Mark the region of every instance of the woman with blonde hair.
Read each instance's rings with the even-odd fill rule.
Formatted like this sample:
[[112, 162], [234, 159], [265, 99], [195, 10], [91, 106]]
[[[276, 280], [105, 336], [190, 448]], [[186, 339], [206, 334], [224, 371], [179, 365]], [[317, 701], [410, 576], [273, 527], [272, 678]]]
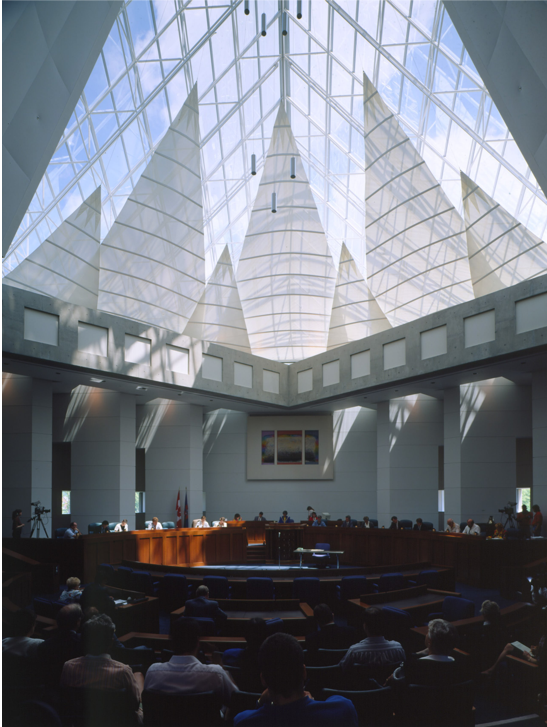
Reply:
[[80, 579], [76, 577], [69, 577], [66, 582], [66, 590], [62, 592], [60, 596], [60, 600], [67, 603], [77, 601], [80, 599], [82, 592]]

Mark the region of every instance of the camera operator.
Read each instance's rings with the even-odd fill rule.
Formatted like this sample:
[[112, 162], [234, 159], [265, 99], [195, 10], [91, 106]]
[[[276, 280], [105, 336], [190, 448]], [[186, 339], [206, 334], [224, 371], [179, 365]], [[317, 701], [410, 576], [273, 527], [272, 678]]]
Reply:
[[528, 510], [526, 505], [523, 503], [521, 512], [517, 514], [517, 525], [522, 534], [526, 535], [528, 538], [530, 535], [530, 525], [532, 518], [531, 514]]
[[15, 509], [12, 514], [12, 538], [16, 539], [20, 539], [22, 534], [22, 528], [25, 526], [21, 519], [22, 513], [22, 509]]

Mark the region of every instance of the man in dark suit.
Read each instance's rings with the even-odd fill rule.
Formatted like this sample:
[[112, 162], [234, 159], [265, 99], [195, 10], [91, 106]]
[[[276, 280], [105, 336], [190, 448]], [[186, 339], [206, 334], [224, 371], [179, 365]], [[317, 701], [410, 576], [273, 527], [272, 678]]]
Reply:
[[42, 674], [47, 685], [58, 687], [63, 667], [65, 662], [78, 657], [82, 655], [81, 637], [78, 632], [82, 619], [82, 610], [80, 604], [70, 604], [61, 608], [56, 617], [58, 627], [54, 635], [41, 643], [36, 652]]
[[255, 521], [261, 521], [265, 522], [266, 520], [267, 519], [263, 516], [263, 512], [259, 512], [259, 515], [254, 518]]
[[96, 574], [95, 582], [85, 587], [80, 598], [80, 605], [83, 611], [90, 607], [94, 607], [98, 609], [99, 613], [105, 613], [112, 616], [114, 612], [114, 605], [113, 600], [109, 595], [106, 588], [107, 575], [104, 570], [99, 569]]
[[281, 524], [285, 524], [292, 523], [294, 522], [288, 515], [287, 511], [283, 511], [283, 513], [279, 520], [280, 525]]
[[422, 518], [417, 518], [416, 521], [415, 525], [413, 526], [413, 530], [416, 531], [420, 531], [424, 529], [423, 526], [423, 522]]
[[307, 635], [305, 640], [306, 648], [310, 654], [316, 652], [319, 648], [328, 649], [344, 649], [348, 648], [355, 643], [357, 639], [355, 631], [352, 627], [346, 626], [340, 626], [334, 623], [334, 617], [332, 612], [328, 605], [324, 604], [320, 604], [314, 607], [314, 617], [319, 630], [317, 630]]
[[184, 612], [184, 617], [199, 618], [210, 618], [214, 620], [217, 630], [220, 631], [228, 618], [226, 613], [220, 609], [217, 601], [209, 599], [209, 590], [207, 586], [201, 584], [196, 591], [196, 598], [186, 601]]
[[350, 528], [353, 527], [353, 526], [350, 514], [345, 517], [345, 521], [342, 523], [342, 527], [346, 528]]
[[391, 519], [391, 523], [389, 527], [389, 529], [391, 529], [398, 530], [399, 528], [398, 520], [397, 516], [393, 516]]

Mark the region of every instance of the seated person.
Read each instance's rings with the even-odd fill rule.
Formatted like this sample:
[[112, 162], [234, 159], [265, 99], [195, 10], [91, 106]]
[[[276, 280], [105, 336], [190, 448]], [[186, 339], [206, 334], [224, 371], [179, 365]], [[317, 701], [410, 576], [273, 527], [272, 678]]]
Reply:
[[[96, 607], [90, 606], [83, 611], [81, 624], [80, 631], [82, 626], [89, 620], [94, 617], [100, 615], [99, 611]], [[125, 645], [121, 642], [119, 640], [115, 632], [112, 639], [112, 645], [111, 649], [109, 653], [112, 655], [115, 649], [126, 649]], [[134, 650], [142, 650], [147, 649], [150, 647], [142, 646], [137, 646]]]
[[210, 526], [206, 519], [206, 515], [202, 515], [202, 517], [196, 522], [195, 527], [198, 528], [210, 528]]
[[80, 605], [84, 611], [90, 607], [94, 607], [98, 609], [99, 613], [107, 613], [113, 616], [114, 610], [113, 598], [108, 593], [106, 586], [108, 577], [106, 571], [99, 568], [96, 574], [95, 581], [84, 588], [80, 598]]
[[81, 534], [77, 527], [77, 522], [72, 522], [63, 535], [63, 539], [74, 539], [79, 538]]
[[392, 516], [391, 519], [391, 523], [389, 527], [389, 529], [397, 530], [399, 529], [399, 525], [397, 516]]
[[481, 606], [480, 613], [484, 619], [480, 634], [480, 640], [477, 646], [479, 650], [479, 659], [482, 670], [487, 669], [493, 666], [506, 643], [507, 637], [502, 622], [501, 610], [499, 606], [496, 602], [489, 600], [485, 600]]
[[81, 625], [83, 613], [79, 604], [69, 604], [60, 609], [56, 617], [57, 631], [49, 638], [41, 643], [36, 651], [42, 673], [47, 684], [58, 687], [60, 681], [62, 670], [65, 662], [78, 657], [82, 655], [81, 637], [78, 631]]
[[423, 528], [423, 522], [422, 518], [417, 518], [416, 521], [415, 525], [413, 527], [413, 531], [421, 531]]
[[188, 694], [212, 691], [221, 698], [223, 705], [228, 706], [233, 692], [239, 690], [228, 674], [221, 666], [202, 664], [197, 658], [200, 647], [200, 630], [198, 622], [192, 619], [180, 617], [171, 625], [171, 635], [174, 654], [168, 663], [155, 663], [150, 666], [147, 672], [144, 684], [145, 689], [169, 693]]
[[33, 638], [36, 621], [36, 615], [28, 609], [22, 609], [12, 614], [10, 619], [11, 631], [14, 635], [2, 639], [2, 651], [16, 656], [25, 657], [35, 657], [39, 646], [43, 643], [42, 639]]
[[383, 628], [383, 616], [381, 608], [372, 606], [363, 611], [363, 626], [366, 638], [350, 647], [347, 653], [340, 663], [340, 667], [345, 671], [355, 664], [361, 664], [369, 666], [381, 665], [393, 663], [402, 663], [405, 659], [405, 651], [399, 642], [386, 640], [382, 634]]
[[218, 631], [222, 628], [228, 618], [226, 613], [220, 609], [217, 601], [209, 599], [209, 590], [207, 586], [202, 585], [197, 588], [195, 598], [185, 601], [184, 617], [199, 617], [210, 618], [214, 620]]
[[245, 727], [277, 727], [281, 725], [304, 727], [319, 727], [337, 724], [347, 727], [357, 727], [358, 719], [356, 709], [349, 700], [340, 696], [333, 696], [324, 701], [314, 701], [304, 689], [306, 674], [303, 651], [294, 637], [283, 633], [275, 633], [266, 640], [260, 649], [259, 658], [261, 681], [266, 688], [257, 703], [257, 709], [242, 712], [235, 716], [233, 725], [245, 725]]
[[62, 670], [60, 683], [61, 687], [114, 689], [119, 690], [125, 689], [130, 697], [132, 703], [131, 708], [138, 712], [141, 694], [144, 684], [144, 677], [139, 671], [134, 674], [131, 667], [113, 660], [108, 653], [111, 647], [115, 629], [113, 622], [107, 615], [102, 614], [89, 619], [82, 627], [82, 648], [84, 655], [65, 662]]
[[312, 524], [313, 527], [326, 527], [326, 523], [322, 520], [322, 516], [320, 515], [318, 515], [316, 519]]
[[105, 534], [110, 533], [109, 524], [108, 520], [103, 520], [101, 524], [100, 533], [101, 534]]
[[147, 529], [150, 530], [162, 530], [163, 528], [157, 517], [153, 517], [151, 522], [149, 524]]
[[64, 602], [70, 602], [79, 601], [81, 597], [82, 593], [82, 589], [80, 583], [80, 579], [76, 577], [71, 577], [67, 579], [66, 584], [67, 588], [62, 592], [60, 596], [60, 600]]
[[457, 522], [456, 524], [453, 519], [449, 518], [447, 521], [447, 525], [446, 532], [449, 533], [460, 533], [460, 526]]
[[[466, 675], [460, 661], [456, 661], [451, 655], [457, 643], [457, 633], [453, 625], [442, 619], [435, 619], [429, 622], [425, 650], [416, 654], [406, 662], [404, 666], [396, 670], [397, 677], [404, 677], [406, 684], [414, 684], [428, 686], [440, 686], [460, 683], [466, 680]], [[387, 681], [388, 685], [391, 680], [391, 676]]]
[[282, 516], [280, 517], [278, 522], [281, 524], [286, 524], [295, 522], [288, 516], [288, 512], [286, 510], [282, 512]]
[[349, 515], [348, 514], [345, 518], [344, 522], [343, 522], [341, 527], [348, 528], [354, 527], [353, 526], [351, 520], [351, 516]]
[[364, 516], [363, 520], [360, 524], [360, 527], [370, 529], [373, 527], [368, 516]]
[[127, 518], [122, 520], [122, 521], [115, 526], [114, 531], [115, 532], [127, 532], [129, 531]]
[[218, 527], [227, 527], [227, 519], [223, 516], [219, 518]]
[[241, 521], [241, 515], [239, 513], [235, 513], [233, 520], [237, 522]]
[[494, 531], [491, 537], [494, 539], [504, 539], [506, 534], [506, 532], [503, 527], [501, 523], [496, 523], [495, 526]]
[[463, 532], [463, 534], [472, 535], [480, 535], [480, 527], [473, 522], [475, 521], [471, 518], [467, 520], [467, 525]]
[[[261, 692], [263, 689], [260, 679], [260, 672], [258, 658], [259, 652], [263, 643], [268, 636], [266, 622], [261, 617], [254, 617], [249, 620], [245, 636], [246, 640], [246, 648], [242, 649], [235, 660], [234, 665], [240, 668], [241, 672], [238, 676], [238, 686], [246, 691], [254, 692], [256, 691]], [[229, 662], [223, 660], [224, 665]]]
[[325, 604], [318, 604], [314, 609], [314, 617], [318, 630], [306, 635], [305, 644], [306, 650], [310, 653], [316, 653], [318, 649], [346, 649], [356, 642], [356, 634], [354, 628], [347, 626], [340, 626], [334, 623], [334, 616], [329, 606]]
[[311, 510], [308, 519], [308, 524], [313, 524], [315, 521], [317, 517], [316, 512]]
[[259, 512], [258, 516], [255, 516], [254, 521], [266, 522], [266, 518], [263, 516], [263, 512]]

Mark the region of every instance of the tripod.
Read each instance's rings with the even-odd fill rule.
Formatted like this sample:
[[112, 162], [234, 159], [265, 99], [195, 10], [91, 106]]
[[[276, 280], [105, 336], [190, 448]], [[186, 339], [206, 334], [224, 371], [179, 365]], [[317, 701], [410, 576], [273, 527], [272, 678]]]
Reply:
[[32, 538], [35, 531], [36, 531], [36, 537], [40, 539], [40, 531], [42, 527], [46, 537], [49, 538], [45, 524], [42, 519], [41, 514], [38, 513], [27, 522], [33, 522], [32, 529], [29, 538]]
[[507, 515], [507, 518], [505, 523], [503, 526], [505, 530], [509, 528], [516, 528], [517, 524], [514, 517], [512, 513]]

